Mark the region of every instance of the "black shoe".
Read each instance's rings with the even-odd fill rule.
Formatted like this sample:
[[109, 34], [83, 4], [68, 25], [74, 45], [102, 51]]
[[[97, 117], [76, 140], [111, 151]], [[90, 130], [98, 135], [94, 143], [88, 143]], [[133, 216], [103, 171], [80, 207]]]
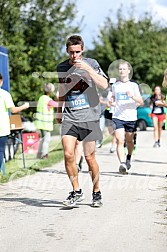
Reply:
[[69, 195], [66, 200], [63, 201], [63, 204], [66, 206], [71, 206], [71, 207], [76, 205], [76, 203], [81, 201], [84, 200], [85, 197], [81, 189], [78, 191], [73, 191], [69, 193]]
[[82, 166], [83, 161], [83, 157], [82, 155], [79, 163], [79, 166]]
[[80, 164], [76, 164], [78, 171], [79, 172], [83, 169], [78, 165]]
[[92, 207], [101, 207], [103, 204], [101, 200], [102, 200], [101, 193], [100, 191], [96, 192], [93, 192], [92, 197], [93, 197], [92, 202]]
[[82, 155], [81, 158], [79, 162], [79, 164], [77, 164], [78, 171], [79, 173], [82, 169], [83, 157]]

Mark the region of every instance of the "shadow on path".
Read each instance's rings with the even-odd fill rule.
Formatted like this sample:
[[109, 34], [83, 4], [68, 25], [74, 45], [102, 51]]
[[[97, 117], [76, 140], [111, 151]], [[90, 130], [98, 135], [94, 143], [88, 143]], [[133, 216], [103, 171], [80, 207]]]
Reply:
[[40, 173], [50, 173], [63, 174], [67, 174], [66, 171], [55, 170], [54, 171], [52, 167], [52, 169], [48, 169], [44, 168], [46, 169], [40, 169], [35, 172]]
[[62, 202], [61, 201], [51, 200], [34, 199], [30, 198], [11, 198], [7, 197], [9, 198], [0, 198], [0, 201], [5, 202], [3, 201], [10, 202], [19, 202], [26, 205], [38, 207], [58, 207], [60, 211], [61, 210], [71, 210], [77, 208], [82, 205], [86, 205], [91, 207], [91, 204], [81, 203], [78, 202], [77, 205], [71, 207], [69, 206], [64, 206]]
[[165, 174], [164, 176], [160, 175], [146, 174], [132, 172], [128, 172], [128, 174], [123, 175], [125, 174], [121, 174], [118, 172], [100, 172], [100, 175], [113, 176], [118, 177], [127, 176], [131, 175], [136, 176], [148, 177], [148, 178], [150, 177], [163, 178], [167, 179], [166, 178]]
[[159, 164], [167, 164], [167, 162], [161, 162], [157, 161], [145, 160], [135, 159], [134, 162], [144, 163], [148, 163]]
[[15, 202], [19, 202], [23, 204], [37, 207], [60, 207], [62, 206], [62, 202], [54, 200], [43, 200], [39, 199], [25, 198], [0, 198], [0, 201]]

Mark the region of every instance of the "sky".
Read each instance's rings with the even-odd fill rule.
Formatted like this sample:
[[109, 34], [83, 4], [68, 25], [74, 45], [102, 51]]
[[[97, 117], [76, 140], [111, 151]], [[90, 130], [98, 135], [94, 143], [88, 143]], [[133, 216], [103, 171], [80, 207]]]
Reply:
[[76, 0], [77, 12], [77, 17], [76, 22], [79, 22], [84, 15], [84, 19], [81, 26], [82, 31], [80, 33], [84, 40], [85, 44], [85, 49], [93, 49], [93, 38], [97, 37], [100, 27], [104, 24], [106, 17], [111, 17], [115, 20], [116, 14], [122, 3], [125, 16], [127, 11], [129, 10], [132, 3], [135, 7], [136, 13], [136, 18], [142, 17], [146, 11], [154, 14], [154, 19], [162, 22], [163, 23], [167, 22], [167, 0], [111, 0]]

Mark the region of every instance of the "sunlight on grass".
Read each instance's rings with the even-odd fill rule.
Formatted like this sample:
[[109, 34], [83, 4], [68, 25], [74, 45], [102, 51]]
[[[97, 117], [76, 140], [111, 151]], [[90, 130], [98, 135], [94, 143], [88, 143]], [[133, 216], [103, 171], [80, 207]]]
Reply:
[[[49, 146], [49, 158], [47, 159], [37, 159], [36, 157], [36, 153], [28, 154], [24, 154], [25, 163], [25, 167], [24, 169], [23, 156], [21, 152], [21, 146], [19, 146], [19, 148], [15, 156], [15, 159], [11, 160], [6, 163], [5, 164], [5, 173], [7, 174], [3, 175], [1, 173], [0, 179], [0, 183], [4, 183], [9, 181], [12, 177], [12, 179], [16, 179], [24, 176], [28, 174], [29, 175], [33, 174], [41, 169], [45, 168], [46, 167], [50, 167], [55, 164], [63, 160], [64, 156], [62, 148], [61, 140], [60, 136], [53, 136]], [[110, 135], [106, 135], [103, 140], [103, 145], [110, 143], [111, 143], [112, 138]]]
[[52, 166], [53, 165], [61, 161], [64, 157], [61, 143], [60, 138], [54, 138], [54, 136], [50, 143], [49, 150], [49, 158], [47, 159], [37, 159], [36, 157], [36, 153], [32, 154], [24, 154], [25, 163], [25, 167], [24, 169], [23, 156], [21, 152], [21, 146], [19, 146], [19, 150], [17, 152], [15, 156], [15, 159], [11, 160], [6, 163], [5, 164], [5, 175], [1, 174], [0, 179], [0, 183], [4, 183], [9, 181], [12, 176], [12, 179], [16, 179], [24, 176], [28, 174], [33, 174], [37, 171], [43, 168]]

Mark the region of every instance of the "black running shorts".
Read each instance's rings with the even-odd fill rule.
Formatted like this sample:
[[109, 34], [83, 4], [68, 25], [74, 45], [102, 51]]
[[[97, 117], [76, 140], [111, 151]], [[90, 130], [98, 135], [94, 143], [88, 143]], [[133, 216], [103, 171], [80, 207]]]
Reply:
[[65, 121], [63, 121], [62, 124], [61, 130], [61, 134], [62, 136], [67, 135], [69, 135], [77, 138], [77, 140], [82, 141], [93, 141], [102, 140], [102, 133], [100, 129], [99, 122], [99, 121], [81, 122], [76, 123]]

